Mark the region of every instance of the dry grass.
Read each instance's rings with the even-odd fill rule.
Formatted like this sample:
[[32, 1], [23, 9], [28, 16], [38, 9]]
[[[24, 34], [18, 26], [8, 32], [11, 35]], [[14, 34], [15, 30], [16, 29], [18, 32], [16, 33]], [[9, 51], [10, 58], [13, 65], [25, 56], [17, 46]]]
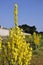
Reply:
[[38, 49], [38, 53], [39, 54], [35, 55], [32, 56], [31, 65], [43, 65], [43, 51], [39, 50]]

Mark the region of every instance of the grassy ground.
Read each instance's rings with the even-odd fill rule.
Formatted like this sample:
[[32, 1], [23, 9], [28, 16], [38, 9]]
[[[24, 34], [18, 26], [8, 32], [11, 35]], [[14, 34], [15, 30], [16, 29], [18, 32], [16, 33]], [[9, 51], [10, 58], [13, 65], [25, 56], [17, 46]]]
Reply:
[[33, 53], [32, 60], [31, 61], [31, 65], [43, 65], [43, 48], [42, 46], [39, 50], [35, 50]]

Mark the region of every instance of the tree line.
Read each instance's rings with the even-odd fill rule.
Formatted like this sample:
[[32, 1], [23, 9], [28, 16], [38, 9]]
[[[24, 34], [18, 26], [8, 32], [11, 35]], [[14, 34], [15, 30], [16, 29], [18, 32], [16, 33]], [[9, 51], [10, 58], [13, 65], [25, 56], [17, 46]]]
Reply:
[[36, 26], [30, 26], [26, 24], [22, 24], [24, 25], [20, 25], [18, 26], [24, 30], [22, 31], [28, 33], [33, 34], [35, 32], [38, 34], [43, 34], [43, 31], [38, 32]]

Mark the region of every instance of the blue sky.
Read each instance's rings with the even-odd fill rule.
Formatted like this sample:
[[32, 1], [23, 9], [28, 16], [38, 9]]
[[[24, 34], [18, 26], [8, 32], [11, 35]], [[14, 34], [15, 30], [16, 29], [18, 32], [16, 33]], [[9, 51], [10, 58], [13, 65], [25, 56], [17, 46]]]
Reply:
[[14, 4], [17, 3], [18, 5], [18, 19], [19, 25], [26, 24], [30, 25], [31, 26], [35, 25], [38, 31], [43, 31], [43, 0], [0, 0], [0, 25], [7, 28], [10, 28], [14, 26]]

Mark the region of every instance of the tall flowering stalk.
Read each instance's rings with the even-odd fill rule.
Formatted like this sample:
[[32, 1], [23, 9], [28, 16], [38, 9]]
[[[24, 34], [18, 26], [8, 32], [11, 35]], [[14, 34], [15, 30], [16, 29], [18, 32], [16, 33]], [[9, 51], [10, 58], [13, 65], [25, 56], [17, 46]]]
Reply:
[[[3, 54], [1, 55], [4, 55], [0, 57], [2, 57], [2, 62], [3, 64], [1, 65], [29, 65], [30, 63], [30, 62], [32, 55], [32, 48], [31, 48], [29, 43], [26, 43], [25, 38], [25, 37], [22, 32], [22, 31], [18, 26], [18, 8], [17, 4], [15, 4], [14, 15], [14, 19], [15, 27], [11, 29], [13, 30], [10, 30], [10, 33], [8, 41], [4, 44], [3, 44], [2, 48], [3, 52], [2, 50]], [[3, 60], [3, 58], [4, 58], [4, 59]]]
[[14, 20], [15, 26], [18, 26], [18, 6], [19, 5], [15, 4], [14, 13]]
[[40, 45], [41, 37], [41, 35], [39, 35], [34, 32], [33, 35], [33, 41], [36, 46], [36, 48]]
[[[10, 32], [10, 39], [11, 39], [8, 43], [8, 50], [12, 52], [10, 52], [11, 56], [9, 54], [8, 56], [11, 63], [11, 64], [16, 65], [29, 65], [32, 55], [32, 48], [31, 48], [29, 43], [26, 43], [25, 39], [24, 41], [25, 37], [21, 31], [23, 31], [18, 27], [17, 26], [13, 28]], [[17, 29], [17, 33], [16, 31]]]
[[[10, 36], [10, 41], [8, 43], [8, 52], [9, 50], [8, 55], [8, 60], [9, 60], [11, 65], [13, 64], [14, 65], [29, 65], [32, 55], [32, 48], [31, 48], [29, 43], [26, 43], [25, 38], [25, 37], [22, 32], [22, 31], [18, 26], [18, 8], [17, 4], [15, 4], [14, 15], [14, 19], [15, 27], [11, 29], [13, 30], [10, 30], [10, 34], [9, 38]], [[10, 56], [9, 54], [10, 52]]]

